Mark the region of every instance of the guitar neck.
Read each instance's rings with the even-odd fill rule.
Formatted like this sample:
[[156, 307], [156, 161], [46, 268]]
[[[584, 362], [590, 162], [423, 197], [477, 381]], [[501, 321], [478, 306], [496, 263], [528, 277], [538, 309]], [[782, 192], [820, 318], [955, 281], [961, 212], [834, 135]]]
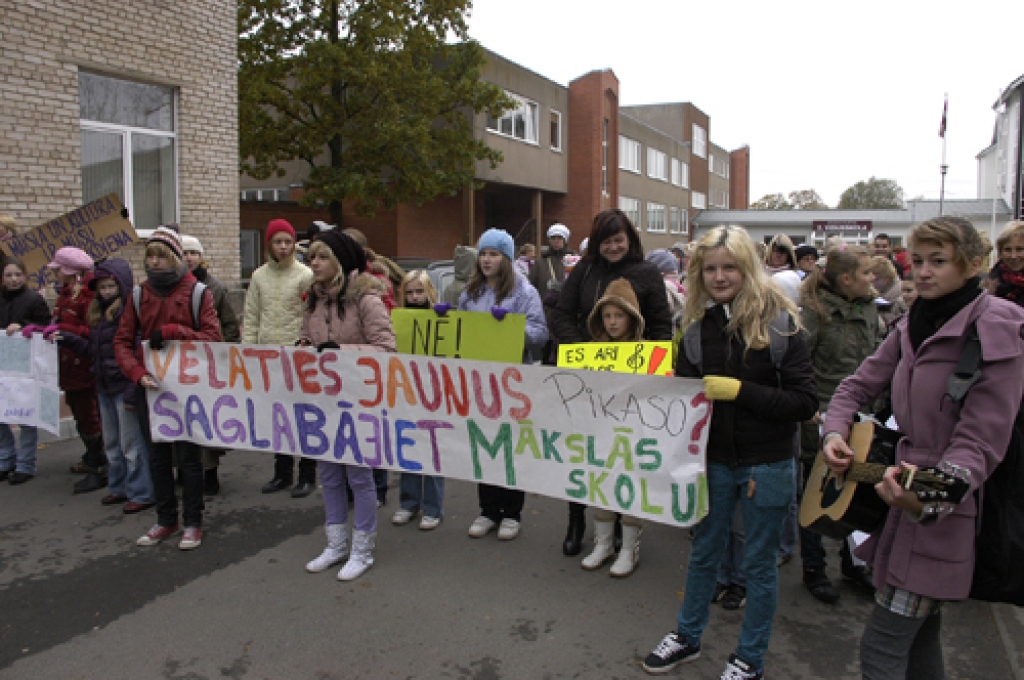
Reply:
[[884, 473], [889, 467], [883, 464], [853, 461], [845, 474], [846, 480], [863, 483], [877, 484], [882, 481]]

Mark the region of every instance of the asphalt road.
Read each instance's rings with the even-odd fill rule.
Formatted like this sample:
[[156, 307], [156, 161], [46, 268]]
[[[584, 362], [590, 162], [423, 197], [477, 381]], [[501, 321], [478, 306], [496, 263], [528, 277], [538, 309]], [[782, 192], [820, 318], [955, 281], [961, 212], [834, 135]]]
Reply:
[[[67, 467], [82, 450], [79, 440], [69, 440], [40, 448], [38, 478], [19, 487], [0, 484], [0, 678], [200, 679], [205, 678], [447, 678], [489, 680], [504, 678], [641, 678], [640, 661], [673, 625], [684, 585], [689, 540], [685, 531], [648, 523], [644, 531], [641, 568], [627, 580], [611, 579], [606, 571], [586, 572], [559, 551], [567, 516], [564, 503], [533, 496], [527, 498], [522, 534], [515, 542], [499, 542], [493, 534], [477, 541], [465, 535], [477, 509], [475, 487], [459, 482], [448, 482], [445, 521], [433, 533], [389, 524], [397, 503], [396, 477], [380, 519], [376, 565], [358, 581], [340, 584], [330, 572], [310, 576], [302, 567], [324, 547], [320, 493], [296, 501], [285, 494], [261, 495], [258, 488], [269, 476], [273, 462], [265, 453], [233, 452], [222, 461], [222, 494], [208, 501], [203, 547], [188, 553], [177, 550], [175, 541], [151, 548], [137, 548], [133, 541], [155, 521], [153, 511], [130, 517], [99, 504], [102, 492], [73, 497]], [[871, 600], [845, 587], [838, 606], [820, 605], [802, 588], [798, 561], [783, 566], [779, 606], [765, 668], [768, 678], [856, 678], [858, 674], [857, 644]], [[950, 678], [1011, 678], [1020, 671], [1024, 629], [1019, 612], [968, 601], [945, 609], [944, 636]], [[714, 607], [701, 659], [669, 677], [717, 678], [734, 646], [743, 614]]]

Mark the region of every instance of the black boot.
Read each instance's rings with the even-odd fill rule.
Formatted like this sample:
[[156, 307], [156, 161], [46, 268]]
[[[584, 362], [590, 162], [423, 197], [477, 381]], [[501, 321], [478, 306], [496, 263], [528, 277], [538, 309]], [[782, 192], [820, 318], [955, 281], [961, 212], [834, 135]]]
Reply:
[[106, 488], [108, 480], [106, 474], [94, 473], [90, 473], [74, 484], [73, 493], [78, 494], [87, 493]]
[[274, 493], [285, 489], [292, 485], [293, 481], [293, 457], [284, 455], [279, 454], [275, 455], [274, 476], [272, 480], [264, 485], [261, 489], [262, 493]]
[[579, 555], [582, 549], [582, 541], [586, 530], [585, 505], [569, 502], [569, 520], [566, 535], [562, 546], [563, 554], [567, 556], [572, 556]]
[[622, 544], [622, 530], [621, 515], [617, 514], [614, 527], [613, 547], [616, 554], [621, 550]]
[[315, 478], [309, 478], [300, 475], [298, 482], [292, 490], [291, 495], [292, 498], [303, 498], [309, 496], [316, 488]]

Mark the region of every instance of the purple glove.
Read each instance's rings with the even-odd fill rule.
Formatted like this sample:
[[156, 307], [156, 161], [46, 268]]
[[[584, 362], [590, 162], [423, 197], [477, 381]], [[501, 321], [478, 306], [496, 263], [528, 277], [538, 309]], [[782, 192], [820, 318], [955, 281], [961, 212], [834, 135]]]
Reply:
[[494, 318], [499, 321], [502, 321], [508, 313], [508, 310], [499, 306], [494, 306], [491, 308], [491, 312]]
[[433, 305], [433, 309], [438, 316], [446, 316], [446, 314], [454, 308], [451, 304], [447, 303], [438, 303]]
[[53, 324], [42, 329], [43, 335], [45, 340], [50, 340], [53, 334], [59, 332], [59, 325]]
[[20, 330], [22, 337], [27, 338], [31, 338], [32, 334], [38, 332], [43, 332], [43, 326], [34, 325], [30, 324], [30, 325], [25, 326]]

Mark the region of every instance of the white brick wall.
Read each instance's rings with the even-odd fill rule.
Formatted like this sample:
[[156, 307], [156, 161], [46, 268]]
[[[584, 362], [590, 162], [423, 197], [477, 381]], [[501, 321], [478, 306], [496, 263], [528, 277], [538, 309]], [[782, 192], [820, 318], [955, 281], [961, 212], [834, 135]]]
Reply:
[[[78, 82], [78, 69], [177, 87], [179, 95], [177, 129], [180, 221], [183, 231], [201, 239], [213, 273], [229, 286], [237, 285], [239, 276], [239, 226], [236, 49], [236, 4], [219, 0], [151, 0], [131, 2], [120, 0], [20, 0], [0, 2], [0, 213], [13, 214], [22, 228], [35, 226], [82, 204]], [[132, 248], [124, 255], [140, 266], [141, 248]]]

